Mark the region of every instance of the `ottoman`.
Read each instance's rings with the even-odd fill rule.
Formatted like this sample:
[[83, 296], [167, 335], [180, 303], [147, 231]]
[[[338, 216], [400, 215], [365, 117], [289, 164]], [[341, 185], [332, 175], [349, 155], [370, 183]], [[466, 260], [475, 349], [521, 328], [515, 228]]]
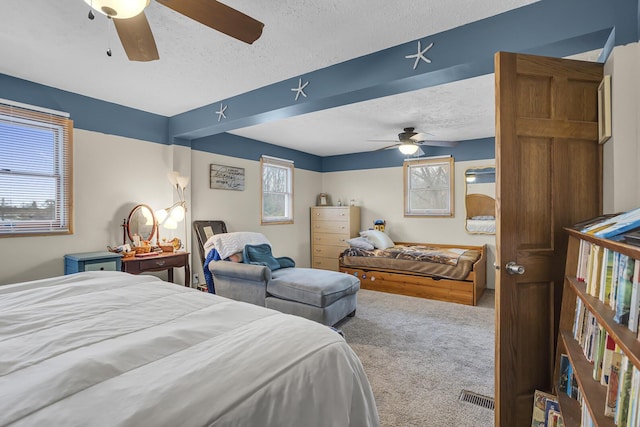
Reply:
[[307, 268], [283, 268], [271, 272], [271, 279], [267, 284], [266, 291], [265, 306], [286, 313], [296, 315], [331, 326], [347, 316], [354, 316], [357, 305], [356, 296], [360, 286], [360, 282], [356, 277], [343, 273], [332, 271]]

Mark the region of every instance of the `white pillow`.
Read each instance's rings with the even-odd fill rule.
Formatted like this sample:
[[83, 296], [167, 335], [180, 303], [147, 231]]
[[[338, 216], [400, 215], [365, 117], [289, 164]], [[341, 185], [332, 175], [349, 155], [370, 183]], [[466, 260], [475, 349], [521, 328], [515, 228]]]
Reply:
[[378, 249], [385, 249], [391, 247], [395, 245], [393, 241], [383, 232], [378, 230], [366, 230], [360, 232], [360, 235], [368, 240]]
[[229, 233], [224, 233], [211, 236], [204, 245], [205, 254], [208, 254], [211, 249], [215, 248], [222, 259], [224, 259], [236, 253], [243, 251], [245, 245], [269, 244], [271, 246], [270, 242], [262, 233], [252, 232], [233, 232]]
[[357, 237], [346, 241], [350, 246], [350, 247], [362, 249], [367, 250], [373, 250], [374, 246], [367, 238], [363, 237]]

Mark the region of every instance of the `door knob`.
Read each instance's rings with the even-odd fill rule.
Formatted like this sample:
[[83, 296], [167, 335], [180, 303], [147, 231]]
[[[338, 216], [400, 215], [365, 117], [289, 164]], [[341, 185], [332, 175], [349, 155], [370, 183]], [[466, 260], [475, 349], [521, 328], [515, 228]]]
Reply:
[[515, 262], [511, 261], [506, 264], [506, 270], [508, 274], [514, 275], [516, 274], [521, 275], [525, 273], [525, 267], [521, 265], [516, 264]]

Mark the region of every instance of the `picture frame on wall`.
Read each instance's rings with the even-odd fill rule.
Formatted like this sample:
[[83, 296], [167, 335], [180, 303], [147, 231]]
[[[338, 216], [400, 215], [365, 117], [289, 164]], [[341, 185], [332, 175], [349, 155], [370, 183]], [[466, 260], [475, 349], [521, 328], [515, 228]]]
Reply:
[[612, 135], [611, 99], [611, 76], [606, 74], [598, 87], [598, 140], [600, 144], [605, 143]]
[[210, 164], [210, 189], [217, 189], [243, 191], [245, 186], [245, 169], [237, 167], [213, 164]]

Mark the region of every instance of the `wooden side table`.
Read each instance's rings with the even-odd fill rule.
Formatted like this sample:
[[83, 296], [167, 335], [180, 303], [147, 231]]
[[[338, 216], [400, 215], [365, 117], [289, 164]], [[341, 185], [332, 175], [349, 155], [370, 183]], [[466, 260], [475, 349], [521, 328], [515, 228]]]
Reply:
[[185, 271], [185, 286], [190, 287], [190, 279], [189, 252], [182, 252], [170, 253], [164, 252], [153, 256], [141, 257], [122, 258], [122, 271], [134, 274], [138, 274], [146, 272], [151, 272], [168, 270], [168, 281], [174, 282], [173, 272], [173, 268], [179, 268], [184, 267]]

